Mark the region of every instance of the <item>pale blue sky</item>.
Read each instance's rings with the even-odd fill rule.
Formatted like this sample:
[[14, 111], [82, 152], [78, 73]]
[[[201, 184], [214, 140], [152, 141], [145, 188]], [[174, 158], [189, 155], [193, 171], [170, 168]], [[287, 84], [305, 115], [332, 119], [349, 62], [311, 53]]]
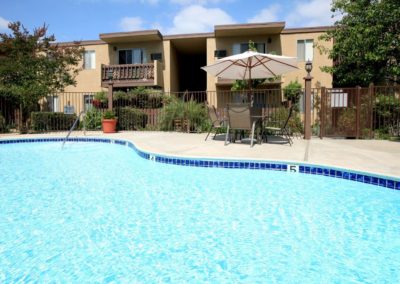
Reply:
[[99, 33], [129, 31], [151, 29], [158, 29], [164, 34], [176, 34], [202, 32], [212, 32], [214, 25], [223, 24], [261, 22], [286, 21], [286, 27], [302, 27], [330, 25], [335, 21], [331, 17], [330, 6], [331, 0], [276, 0], [268, 1], [248, 0], [244, 1], [236, 0], [103, 0], [2, 0], [0, 12], [0, 32], [6, 32], [8, 21], [21, 21], [29, 30], [45, 23], [49, 26], [49, 32], [54, 33], [58, 41], [64, 41], [98, 39]]

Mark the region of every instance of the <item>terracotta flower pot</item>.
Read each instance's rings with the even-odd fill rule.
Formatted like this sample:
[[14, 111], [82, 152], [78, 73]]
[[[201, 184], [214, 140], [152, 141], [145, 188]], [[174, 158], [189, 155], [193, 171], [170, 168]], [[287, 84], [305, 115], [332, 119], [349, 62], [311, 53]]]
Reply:
[[102, 121], [102, 125], [103, 133], [116, 133], [116, 128], [117, 120], [115, 119], [103, 119]]

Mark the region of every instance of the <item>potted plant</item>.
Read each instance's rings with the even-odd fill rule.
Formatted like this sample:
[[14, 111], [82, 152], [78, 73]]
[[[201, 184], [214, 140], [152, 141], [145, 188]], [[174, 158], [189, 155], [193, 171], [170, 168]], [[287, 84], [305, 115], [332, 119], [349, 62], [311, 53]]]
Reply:
[[110, 110], [108, 110], [104, 112], [102, 121], [102, 125], [103, 133], [115, 133], [116, 131], [117, 118], [114, 112]]

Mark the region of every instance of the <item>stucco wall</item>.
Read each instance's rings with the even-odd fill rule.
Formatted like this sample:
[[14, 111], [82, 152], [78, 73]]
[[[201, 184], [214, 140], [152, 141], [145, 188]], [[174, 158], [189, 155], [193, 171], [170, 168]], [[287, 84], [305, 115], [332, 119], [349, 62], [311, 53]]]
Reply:
[[[320, 33], [306, 33], [284, 34], [281, 35], [282, 49], [282, 55], [297, 57], [297, 40], [303, 40], [312, 39], [315, 45], [318, 42], [329, 48], [332, 48], [332, 42], [319, 42], [318, 37], [323, 34], [319, 32]], [[332, 77], [330, 74], [322, 72], [319, 67], [326, 66], [332, 66], [332, 61], [325, 55], [321, 55], [318, 49], [314, 45], [313, 61], [313, 69], [311, 73], [314, 78], [312, 82], [312, 87], [324, 86], [325, 87], [332, 87]], [[282, 76], [283, 86], [287, 85], [291, 81], [297, 81], [304, 85], [304, 80], [302, 79], [306, 76], [305, 65], [305, 61], [298, 61], [299, 70], [294, 72], [287, 73], [286, 75]]]
[[[250, 40], [256, 43], [264, 43], [266, 48], [266, 53], [270, 53], [273, 51], [278, 53], [276, 54], [280, 54], [280, 43], [278, 35], [262, 35], [258, 36], [252, 36], [230, 37], [216, 37], [216, 49], [221, 50], [227, 50], [227, 56], [233, 55], [232, 50], [234, 44], [241, 43], [248, 43]], [[272, 39], [270, 43], [268, 43], [268, 38]]]
[[81, 69], [79, 73], [76, 78], [76, 86], [69, 86], [64, 90], [67, 92], [96, 92], [102, 90], [101, 85], [101, 64], [109, 64], [109, 48], [107, 44], [103, 44], [99, 45], [84, 45], [85, 50], [95, 50], [95, 69], [83, 69], [83, 58], [78, 65]]
[[169, 40], [170, 44], [169, 43], [170, 52], [170, 64], [169, 69], [166, 69], [167, 74], [169, 71], [170, 75], [170, 90], [168, 91], [174, 92], [178, 92], [179, 90], [179, 80], [178, 73], [179, 75], [177, 53], [175, 48], [171, 43]]
[[[110, 45], [110, 64], [118, 64], [118, 50], [121, 49], [130, 49], [139, 48], [144, 49], [146, 57], [147, 57], [147, 63], [151, 63], [151, 53], [162, 53], [163, 59], [160, 61], [164, 62], [163, 42], [161, 41], [151, 41], [149, 42], [144, 42], [124, 43], [114, 44]], [[116, 50], [113, 49], [116, 48]]]
[[[206, 55], [207, 57], [207, 65], [209, 65], [215, 62], [214, 52], [216, 49], [216, 39], [214, 38], [207, 38], [207, 43], [206, 41], [207, 47]], [[216, 91], [216, 80], [215, 76], [208, 74], [207, 75], [207, 91]]]
[[[85, 50], [94, 50], [96, 54], [96, 65], [95, 69], [89, 70], [82, 69], [76, 78], [77, 84], [66, 88], [65, 92], [96, 92], [101, 90], [101, 64], [117, 64], [117, 50], [128, 48], [143, 48], [146, 52], [148, 61], [151, 62], [150, 53], [162, 53], [162, 61], [164, 86], [164, 90], [173, 92], [179, 90], [178, 66], [176, 50], [170, 40], [162, 41], [139, 42], [131, 43], [110, 44], [84, 45]], [[316, 44], [322, 32], [299, 32], [295, 33], [284, 33], [280, 35], [272, 35], [229, 37], [211, 37], [207, 38], [207, 65], [215, 62], [214, 50], [227, 50], [227, 56], [232, 55], [232, 48], [234, 43], [247, 43], [250, 39], [254, 42], [260, 42], [265, 43], [267, 52], [273, 52], [284, 55], [297, 57], [297, 40], [304, 39], [313, 39]], [[313, 87], [319, 86], [332, 87], [332, 79], [331, 75], [321, 71], [319, 68], [325, 65], [330, 66], [333, 62], [325, 55], [321, 55], [318, 50], [314, 46], [314, 55], [312, 76], [314, 77], [313, 82]], [[298, 61], [299, 70], [282, 76], [283, 87], [291, 81], [297, 80], [303, 84], [303, 78], [306, 74], [304, 67], [305, 62]], [[216, 91], [216, 78], [211, 75], [207, 75], [207, 91]], [[324, 45], [331, 48], [333, 44], [324, 42]], [[83, 67], [83, 59], [79, 66]]]

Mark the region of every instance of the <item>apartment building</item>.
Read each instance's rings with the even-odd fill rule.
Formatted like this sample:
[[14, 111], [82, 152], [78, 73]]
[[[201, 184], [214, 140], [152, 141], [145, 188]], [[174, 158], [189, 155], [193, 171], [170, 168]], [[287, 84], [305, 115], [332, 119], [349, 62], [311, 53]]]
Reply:
[[[305, 61], [309, 60], [313, 61], [313, 87], [323, 86], [332, 87], [332, 75], [321, 72], [320, 67], [332, 65], [332, 61], [325, 55], [321, 55], [315, 46], [318, 41], [318, 37], [330, 27], [285, 28], [285, 22], [272, 22], [268, 23], [229, 25], [216, 25], [213, 32], [205, 33], [174, 35], [163, 35], [157, 30], [151, 30], [128, 32], [104, 33], [99, 35], [99, 40], [82, 41], [81, 45], [86, 49], [82, 62], [82, 69], [76, 79], [78, 84], [66, 88], [65, 92], [96, 92], [107, 89], [112, 85], [114, 90], [121, 89], [125, 90], [140, 86], [159, 88], [166, 92], [203, 91], [213, 92], [230, 89], [234, 81], [213, 77], [199, 67], [214, 63], [216, 59], [246, 51], [250, 40], [254, 42], [256, 47], [259, 52], [297, 57], [299, 70], [283, 75], [277, 80], [264, 85], [263, 88], [280, 88], [295, 80], [303, 84], [303, 78], [306, 74], [304, 67]], [[332, 43], [321, 42], [327, 47], [331, 47]], [[59, 43], [68, 45], [70, 43]]]

